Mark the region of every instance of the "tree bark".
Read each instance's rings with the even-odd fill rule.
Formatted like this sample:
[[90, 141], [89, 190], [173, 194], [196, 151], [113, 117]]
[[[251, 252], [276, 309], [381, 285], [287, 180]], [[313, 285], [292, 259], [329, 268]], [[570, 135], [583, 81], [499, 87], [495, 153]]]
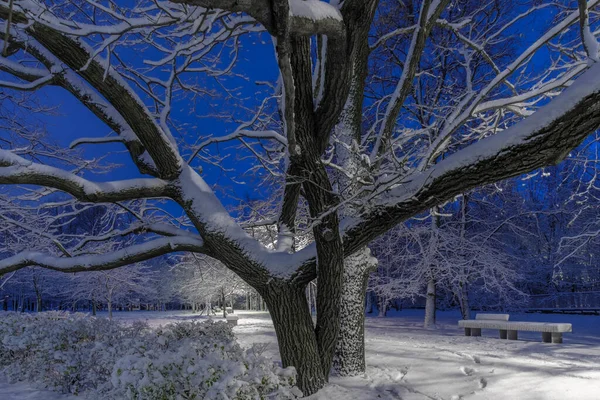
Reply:
[[460, 286], [459, 294], [459, 298], [461, 310], [462, 319], [466, 320], [470, 319], [470, 315], [471, 313], [469, 301], [468, 296], [468, 291], [467, 284], [463, 282]]
[[388, 299], [385, 297], [381, 296], [379, 297], [378, 298], [378, 302], [379, 306], [378, 313], [378, 317], [385, 317], [387, 312], [387, 307]]
[[364, 373], [366, 368], [364, 338], [365, 304], [366, 291], [369, 274], [377, 268], [377, 260], [371, 256], [370, 248], [366, 247], [355, 255], [346, 258], [345, 264], [342, 299], [341, 306], [340, 330], [333, 360], [333, 369], [339, 376], [354, 376]]
[[269, 309], [276, 332], [283, 367], [294, 366], [297, 372], [297, 385], [305, 396], [311, 395], [323, 387], [326, 381], [326, 377], [324, 373], [312, 319], [309, 312], [305, 294], [305, 288], [281, 282], [277, 282], [270, 285], [260, 292]]
[[226, 306], [227, 308], [226, 299], [224, 288], [221, 288], [221, 302], [223, 318], [226, 318], [227, 315]]
[[436, 323], [436, 284], [433, 278], [428, 281], [427, 288], [426, 298], [425, 317], [424, 324], [425, 328], [433, 327]]
[[107, 302], [107, 306], [108, 312], [109, 320], [112, 320], [112, 302], [110, 300]]

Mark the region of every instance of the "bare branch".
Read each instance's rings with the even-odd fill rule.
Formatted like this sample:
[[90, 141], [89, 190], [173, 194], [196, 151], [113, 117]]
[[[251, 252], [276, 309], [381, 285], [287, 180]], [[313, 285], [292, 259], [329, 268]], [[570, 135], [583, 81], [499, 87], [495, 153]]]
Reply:
[[599, 61], [599, 55], [600, 47], [590, 28], [589, 19], [589, 12], [588, 7], [587, 0], [578, 0], [580, 31], [582, 41], [584, 49], [587, 55], [591, 60], [595, 61]]
[[0, 274], [9, 273], [30, 266], [37, 266], [48, 269], [64, 272], [98, 271], [115, 269], [124, 266], [174, 252], [182, 251], [203, 252], [203, 241], [185, 236], [187, 237], [180, 237], [161, 238], [137, 245], [133, 245], [129, 247], [106, 254], [78, 256], [74, 257], [54, 257], [43, 253], [27, 251], [4, 259], [0, 261]]
[[115, 202], [140, 198], [151, 198], [168, 197], [170, 188], [167, 182], [156, 178], [146, 179], [137, 179], [109, 182], [93, 182], [76, 175], [57, 168], [31, 162], [11, 152], [0, 149], [0, 184], [15, 184], [38, 185], [54, 188], [70, 194], [80, 200], [90, 202]]
[[383, 197], [360, 220], [344, 228], [345, 254], [349, 255], [364, 246], [375, 237], [408, 218], [480, 185], [495, 182], [562, 161], [567, 154], [600, 126], [600, 65], [595, 65], [546, 106], [502, 133], [482, 140], [452, 155], [426, 170], [414, 173], [388, 187], [389, 196], [385, 196], [383, 190], [378, 193]]
[[[24, 14], [14, 13], [13, 18], [16, 23], [29, 24], [26, 31], [46, 49], [85, 79], [116, 108], [133, 130], [152, 158], [163, 178], [175, 178], [181, 170], [182, 160], [168, 135], [156, 123], [141, 100], [111, 68], [107, 68], [91, 56], [94, 52], [87, 48], [83, 42], [78, 41], [55, 29], [38, 22], [31, 23]], [[10, 10], [4, 5], [0, 5], [0, 18], [6, 18]]]

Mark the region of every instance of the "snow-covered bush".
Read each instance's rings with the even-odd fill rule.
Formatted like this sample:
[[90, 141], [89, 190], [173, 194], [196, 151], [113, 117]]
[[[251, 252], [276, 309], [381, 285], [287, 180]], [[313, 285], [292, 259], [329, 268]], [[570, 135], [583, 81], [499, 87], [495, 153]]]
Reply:
[[0, 363], [9, 379], [33, 381], [58, 391], [81, 394], [91, 398], [114, 399], [262, 399], [268, 397], [282, 399], [295, 398], [301, 394], [295, 386], [295, 372], [293, 368], [281, 369], [252, 350], [244, 350], [238, 344], [229, 326], [222, 322], [184, 322], [153, 329], [142, 323], [126, 325], [84, 315], [53, 312], [30, 314], [0, 312]]

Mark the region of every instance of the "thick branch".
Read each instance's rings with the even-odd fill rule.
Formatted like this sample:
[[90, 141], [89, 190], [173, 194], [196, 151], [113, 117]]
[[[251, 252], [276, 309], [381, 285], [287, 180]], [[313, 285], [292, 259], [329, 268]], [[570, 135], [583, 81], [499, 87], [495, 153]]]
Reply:
[[[325, 34], [331, 36], [338, 36], [343, 35], [343, 21], [336, 9], [328, 3], [317, 0], [291, 0], [289, 4], [290, 8], [290, 33], [294, 35], [311, 36], [318, 34]], [[234, 12], [242, 12], [248, 14], [266, 28], [272, 35], [277, 36], [278, 22], [274, 17], [272, 0], [172, 0], [173, 2], [199, 6], [211, 9], [219, 9]]]
[[0, 274], [9, 273], [30, 266], [35, 266], [63, 272], [75, 272], [108, 270], [151, 259], [155, 257], [174, 252], [182, 251], [203, 252], [203, 244], [201, 240], [185, 237], [171, 237], [158, 239], [145, 243], [132, 246], [106, 254], [80, 256], [69, 258], [56, 257], [41, 253], [27, 251], [5, 259], [0, 260]]
[[31, 162], [8, 151], [0, 149], [0, 184], [15, 184], [36, 185], [54, 188], [65, 192], [83, 201], [90, 202], [115, 202], [143, 198], [167, 197], [169, 193], [169, 187], [166, 181], [158, 179], [137, 179], [109, 182], [93, 182], [76, 175], [57, 168]]
[[294, 241], [298, 204], [301, 187], [301, 183], [296, 171], [294, 169], [295, 166], [291, 166], [286, 173], [286, 182], [283, 196], [281, 212], [278, 221], [278, 241], [277, 246], [279, 250], [294, 250]]
[[[576, 80], [573, 84], [550, 103], [519, 123], [499, 134], [482, 140], [448, 157], [425, 171], [412, 174], [385, 191], [378, 193], [382, 200], [375, 200], [376, 204], [359, 218], [353, 217], [341, 222], [344, 245], [344, 256], [350, 256], [376, 238], [402, 222], [471, 189], [515, 176], [562, 161], [569, 152], [600, 127], [600, 64], [596, 64]], [[315, 246], [311, 245], [294, 255], [304, 263], [290, 279], [304, 282], [316, 278]]]
[[[127, 123], [113, 106], [104, 100], [100, 95], [87, 85], [85, 81], [73, 71], [66, 69], [59, 74], [55, 74], [51, 84], [61, 87], [69, 92], [104, 123], [119, 135], [119, 141], [123, 142], [140, 172], [154, 176], [159, 174], [149, 158], [142, 157], [145, 151], [144, 147]], [[4, 58], [0, 58], [0, 69], [4, 70], [21, 79], [31, 82], [45, 76], [62, 64], [57, 58], [46, 50], [43, 46], [29, 37], [25, 42], [12, 41], [15, 46], [30, 54], [46, 66], [47, 71], [26, 67]], [[92, 143], [92, 139], [88, 140], [82, 139], [79, 143]]]
[[[82, 77], [116, 108], [127, 123], [133, 130], [150, 155], [160, 173], [160, 177], [167, 179], [174, 178], [181, 172], [182, 161], [174, 145], [166, 133], [160, 129], [142, 102], [121, 78], [109, 68], [108, 73], [105, 66], [94, 59], [90, 61], [92, 53], [84, 44], [52, 28], [37, 22], [31, 23], [24, 15], [16, 13], [13, 17], [15, 23], [24, 24], [29, 24], [26, 29], [27, 33], [58, 59]], [[6, 19], [9, 11], [6, 6], [0, 4], [0, 18]]]
[[380, 193], [383, 199], [357, 222], [344, 228], [344, 254], [350, 255], [394, 226], [411, 217], [473, 188], [519, 175], [546, 166], [560, 162], [589, 135], [600, 127], [600, 65], [595, 65], [549, 104], [524, 120], [498, 135], [484, 139], [450, 156], [427, 170], [410, 175], [389, 190], [387, 194]]
[[322, 95], [315, 113], [315, 134], [322, 153], [329, 143], [330, 134], [340, 118], [350, 91], [352, 75], [359, 72], [353, 69], [363, 62], [367, 62], [368, 52], [363, 51], [364, 41], [371, 27], [378, 0], [345, 0], [341, 10], [345, 26], [346, 33], [343, 38], [333, 37], [327, 37], [327, 51], [325, 59], [325, 71]]

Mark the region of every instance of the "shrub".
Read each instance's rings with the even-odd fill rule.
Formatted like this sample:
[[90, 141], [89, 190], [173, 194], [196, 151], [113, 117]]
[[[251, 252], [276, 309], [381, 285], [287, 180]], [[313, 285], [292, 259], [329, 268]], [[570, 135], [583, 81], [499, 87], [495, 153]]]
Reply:
[[89, 317], [84, 314], [72, 314], [57, 312], [30, 314], [0, 312], [0, 365], [5, 367], [5, 373], [11, 381], [22, 380], [32, 381], [58, 391], [84, 395], [89, 398], [150, 400], [167, 399], [260, 399], [267, 398], [288, 399], [302, 395], [295, 386], [295, 372], [293, 368], [281, 369], [252, 349], [244, 350], [239, 346], [229, 326], [223, 322], [183, 322], [153, 329], [142, 323], [127, 325], [105, 319]]

